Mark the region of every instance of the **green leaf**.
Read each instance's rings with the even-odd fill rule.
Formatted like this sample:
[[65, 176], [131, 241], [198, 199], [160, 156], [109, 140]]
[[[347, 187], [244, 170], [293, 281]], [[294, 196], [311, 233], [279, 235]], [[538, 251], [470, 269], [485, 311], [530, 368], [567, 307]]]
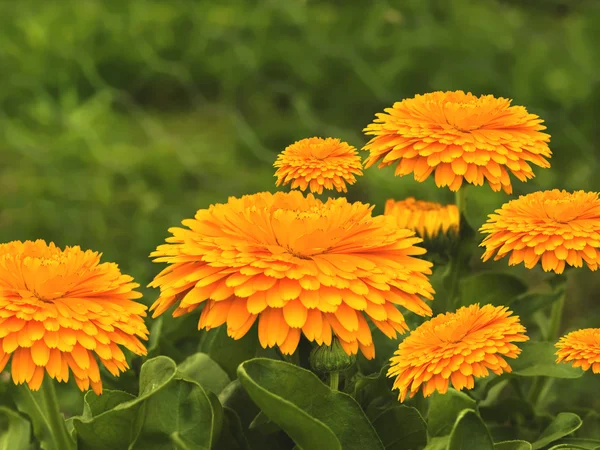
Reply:
[[332, 390], [320, 381], [318, 377], [311, 372], [289, 363], [267, 359], [258, 358], [242, 363], [238, 369], [238, 378], [253, 400], [270, 419], [281, 427], [296, 443], [301, 449], [308, 450], [359, 450], [382, 450], [383, 446], [375, 431], [354, 399], [346, 394]]
[[600, 449], [600, 440], [592, 439], [572, 438], [560, 439], [560, 443], [552, 447], [552, 449], [558, 448], [562, 448], [564, 449], [568, 448], [590, 450], [596, 450]]
[[494, 450], [532, 450], [532, 446], [529, 442], [520, 440], [509, 441], [499, 442], [494, 444]]
[[523, 321], [533, 315], [538, 310], [548, 307], [561, 297], [564, 294], [562, 290], [557, 290], [556, 292], [548, 293], [527, 293], [517, 298], [512, 302], [509, 305], [514, 314], [520, 317]]
[[436, 391], [431, 398], [427, 419], [429, 435], [433, 437], [446, 435], [450, 433], [460, 412], [466, 409], [476, 409], [476, 402], [466, 394], [449, 388], [446, 394], [440, 394]]
[[16, 412], [0, 405], [0, 450], [26, 450], [30, 448], [31, 432], [31, 427], [29, 421]]
[[178, 365], [177, 370], [187, 378], [196, 382], [205, 389], [219, 395], [223, 390], [231, 381], [226, 372], [213, 360], [207, 354], [201, 353], [197, 353], [185, 359], [182, 363]]
[[529, 341], [520, 344], [522, 351], [518, 358], [510, 362], [513, 375], [526, 376], [547, 376], [557, 378], [578, 378], [582, 376], [584, 372], [578, 368], [573, 368], [570, 364], [556, 363], [556, 349], [552, 342]]
[[440, 437], [435, 437], [429, 440], [429, 441], [427, 445], [423, 450], [446, 450], [448, 445], [449, 440], [449, 436], [444, 436]]
[[39, 391], [31, 391], [26, 385], [14, 386], [13, 397], [18, 410], [29, 417], [33, 426], [33, 432], [43, 450], [69, 450], [75, 448], [75, 444], [68, 430], [64, 419], [59, 409], [53, 383], [56, 382], [49, 377], [45, 377]]
[[473, 410], [466, 410], [461, 412], [451, 433], [447, 450], [494, 450], [494, 445], [491, 436], [484, 423], [477, 413]]
[[221, 426], [222, 413], [220, 405], [215, 395], [206, 391], [197, 383], [180, 378], [174, 362], [169, 358], [161, 356], [144, 362], [141, 370], [139, 396], [134, 398], [122, 391], [105, 391], [102, 396], [97, 396], [92, 392], [88, 392], [84, 399], [85, 404], [83, 415], [73, 419], [73, 424], [77, 433], [80, 450], [91, 449], [122, 448], [151, 450], [181, 448], [210, 449], [212, 444], [217, 441]]
[[239, 380], [236, 379], [229, 384], [219, 395], [219, 400], [223, 407], [232, 409], [237, 413], [242, 425], [243, 429], [247, 429], [256, 416], [260, 413], [260, 410], [252, 400], [246, 391], [242, 386]]
[[460, 306], [464, 306], [476, 303], [481, 305], [492, 304], [497, 306], [502, 305], [507, 305], [511, 300], [527, 291], [527, 285], [519, 278], [506, 273], [496, 272], [482, 272], [461, 279], [459, 286], [460, 294]]
[[386, 450], [409, 450], [422, 447], [427, 443], [427, 428], [426, 424], [418, 410], [414, 408], [402, 405], [396, 405], [383, 411], [371, 421], [373, 426], [377, 432]]
[[257, 330], [251, 329], [245, 336], [238, 340], [233, 339], [227, 335], [226, 327], [217, 327], [203, 333], [202, 338], [198, 347], [198, 351], [206, 354], [222, 368], [232, 380], [236, 378], [236, 371], [240, 363], [255, 357], [258, 345], [258, 337]]
[[582, 421], [578, 415], [572, 413], [564, 412], [558, 414], [546, 429], [542, 432], [537, 441], [533, 443], [533, 450], [538, 450], [559, 439], [577, 430], [582, 425]]
[[223, 426], [220, 438], [217, 444], [214, 448], [218, 449], [237, 450], [250, 450], [248, 443], [244, 435], [240, 420], [236, 412], [229, 408], [223, 408], [224, 415], [223, 416]]

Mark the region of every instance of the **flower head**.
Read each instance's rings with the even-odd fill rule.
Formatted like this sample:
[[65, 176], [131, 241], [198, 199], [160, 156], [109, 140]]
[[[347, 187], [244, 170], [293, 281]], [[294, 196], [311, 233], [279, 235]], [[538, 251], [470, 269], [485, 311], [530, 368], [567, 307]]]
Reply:
[[487, 95], [478, 97], [462, 91], [451, 92], [434, 92], [397, 102], [383, 113], [377, 114], [377, 118], [365, 128], [365, 134], [374, 136], [363, 149], [371, 153], [365, 162], [367, 168], [379, 161], [379, 168], [397, 163], [395, 174], [401, 176], [413, 173], [416, 181], [423, 182], [434, 172], [437, 187], [449, 186], [452, 191], [458, 190], [464, 181], [477, 185], [483, 185], [486, 180], [494, 191], [502, 189], [507, 193], [513, 192], [508, 170], [522, 182], [534, 176], [530, 163], [545, 168], [551, 167], [547, 159], [552, 155], [548, 145], [550, 135], [540, 132], [545, 129], [539, 116], [529, 114], [523, 106], [510, 106], [510, 100]]
[[434, 202], [415, 200], [413, 196], [401, 201], [395, 201], [392, 199], [388, 199], [385, 205], [384, 214], [393, 216], [396, 220], [399, 227], [414, 230], [418, 236], [424, 239], [430, 239], [451, 233], [458, 233], [460, 214], [456, 205], [452, 204], [444, 205]]
[[355, 148], [339, 139], [313, 137], [300, 140], [289, 146], [280, 154], [274, 166], [278, 168], [275, 174], [277, 178], [276, 186], [292, 182], [291, 189], [298, 188], [304, 191], [309, 187], [311, 192], [322, 193], [323, 188], [331, 190], [335, 188], [338, 192], [347, 192], [346, 184], [354, 184], [356, 180], [355, 175], [362, 176], [362, 163]]
[[375, 354], [368, 318], [391, 339], [408, 328], [396, 304], [422, 315], [431, 315], [431, 310], [421, 297], [432, 299], [433, 290], [427, 277], [431, 272], [431, 263], [414, 257], [426, 251], [414, 245], [421, 241], [412, 231], [398, 228], [393, 219], [385, 216], [372, 217], [370, 205], [348, 202], [345, 198], [329, 199], [327, 203], [293, 190], [288, 193], [260, 193], [237, 198], [198, 211], [193, 219], [182, 221], [187, 228], [171, 228], [172, 236], [151, 255], [156, 261], [170, 264], [149, 285], [161, 289], [160, 297], [151, 307], [156, 317], [176, 303], [175, 315], [182, 315], [204, 305], [198, 327], [208, 329], [227, 323], [227, 334], [236, 340], [245, 335], [258, 318], [258, 339], [263, 347], [278, 346], [284, 354], [295, 352], [302, 332], [311, 341], [330, 346], [334, 333], [347, 354], [356, 354], [359, 348], [370, 359]]
[[597, 193], [588, 193], [581, 191], [571, 193], [555, 189], [550, 191], [542, 191], [522, 196], [505, 204], [489, 216], [488, 221], [479, 229], [483, 233], [489, 233], [480, 245], [486, 248], [483, 258], [484, 262], [495, 254], [494, 260], [498, 260], [510, 253], [509, 265], [515, 265], [524, 262], [526, 267], [531, 269], [541, 260], [544, 271], [554, 271], [562, 274], [566, 264], [581, 268], [584, 260], [591, 270], [597, 270], [600, 257], [600, 201]]
[[600, 328], [588, 328], [574, 331], [562, 337], [555, 345], [558, 349], [557, 354], [557, 363], [564, 362], [566, 363], [571, 362], [574, 367], [581, 367], [586, 372], [591, 366], [593, 373], [600, 373]]
[[419, 326], [400, 344], [391, 361], [388, 377], [396, 377], [393, 389], [399, 389], [399, 399], [403, 402], [408, 394], [412, 398], [424, 383], [423, 394], [426, 398], [436, 390], [442, 394], [446, 392], [451, 381], [455, 389], [461, 390], [465, 387], [471, 390], [474, 386], [474, 377], [484, 377], [489, 374], [488, 370], [498, 374], [512, 371], [504, 358], [516, 358], [520, 350], [513, 342], [522, 342], [529, 339], [524, 335], [525, 329], [520, 323], [518, 316], [512, 316], [507, 307], [474, 304], [460, 309], [453, 313], [441, 314]]
[[12, 380], [17, 384], [27, 383], [32, 390], [39, 389], [45, 373], [59, 381], [67, 381], [71, 370], [81, 391], [90, 387], [99, 395], [102, 390], [98, 361], [116, 376], [129, 367], [119, 345], [141, 355], [147, 351], [139, 339], [147, 339], [148, 331], [143, 320], [147, 306], [133, 301], [142, 295], [134, 290], [139, 285], [130, 276], [121, 274], [115, 263], [100, 263], [100, 255], [96, 252], [81, 250], [78, 246], [61, 249], [42, 240], [21, 242], [17, 241], [0, 245], [0, 371], [11, 361]]

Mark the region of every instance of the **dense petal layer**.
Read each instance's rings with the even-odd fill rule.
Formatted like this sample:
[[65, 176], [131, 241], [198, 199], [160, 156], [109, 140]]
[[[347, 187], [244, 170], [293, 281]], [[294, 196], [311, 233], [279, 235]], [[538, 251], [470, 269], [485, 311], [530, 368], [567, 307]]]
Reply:
[[466, 388], [471, 390], [474, 386], [474, 377], [485, 377], [491, 371], [499, 375], [503, 372], [510, 372], [510, 367], [504, 358], [516, 358], [521, 351], [513, 342], [521, 342], [529, 339], [524, 335], [525, 329], [520, 323], [518, 316], [514, 316], [506, 307], [488, 305], [480, 306], [476, 304], [461, 308], [454, 313], [441, 314], [419, 326], [401, 343], [391, 359], [391, 365], [388, 371], [388, 377], [395, 377], [394, 388], [399, 390], [399, 400], [403, 402], [409, 394], [411, 398], [423, 387], [423, 396], [429, 396], [435, 391], [445, 393], [450, 385], [459, 390]]
[[545, 129], [539, 116], [529, 114], [523, 106], [510, 106], [510, 100], [487, 95], [478, 97], [462, 91], [451, 92], [434, 92], [397, 102], [383, 113], [377, 114], [375, 120], [364, 129], [365, 133], [374, 137], [363, 148], [371, 153], [365, 162], [365, 168], [379, 162], [379, 168], [396, 164], [396, 176], [402, 176], [412, 173], [417, 181], [422, 182], [433, 173], [437, 186], [442, 187], [447, 186], [454, 192], [465, 182], [481, 186], [487, 181], [494, 191], [513, 192], [509, 172], [522, 181], [534, 177], [531, 164], [546, 168], [550, 167], [548, 159], [552, 154], [547, 144], [551, 136], [540, 131]]
[[580, 367], [586, 371], [592, 368], [593, 373], [600, 373], [600, 328], [588, 328], [574, 331], [562, 337], [555, 345], [558, 349], [557, 353], [557, 363], [563, 362], [570, 363], [575, 367]]
[[562, 273], [566, 265], [582, 268], [584, 261], [591, 270], [597, 270], [600, 257], [600, 200], [597, 193], [580, 191], [572, 193], [555, 189], [550, 191], [542, 191], [522, 196], [505, 204], [489, 216], [488, 221], [480, 228], [480, 232], [489, 234], [480, 245], [486, 249], [482, 257], [485, 262], [492, 257], [496, 260], [510, 254], [509, 265], [515, 265], [523, 262], [527, 268], [532, 268], [540, 261], [544, 270]]
[[309, 340], [329, 345], [334, 333], [348, 352], [356, 353], [360, 347], [371, 358], [374, 353], [368, 319], [391, 338], [408, 329], [397, 304], [419, 315], [431, 315], [431, 309], [423, 299], [432, 299], [433, 290], [427, 277], [431, 272], [431, 263], [418, 258], [425, 250], [415, 245], [422, 241], [410, 230], [398, 228], [394, 219], [388, 216], [372, 217], [369, 205], [349, 202], [343, 198], [321, 202], [310, 194], [306, 197], [296, 190], [289, 193], [262, 193], [229, 199], [228, 203], [215, 205], [198, 211], [194, 219], [184, 221], [185, 228], [171, 228], [172, 236], [152, 254], [156, 261], [170, 264], [149, 285], [161, 289], [160, 297], [151, 308], [157, 317], [175, 304], [175, 315], [184, 314], [203, 304], [199, 327], [208, 329], [226, 324], [229, 335], [235, 339], [242, 337], [258, 319], [258, 337], [264, 347], [278, 346], [284, 353], [294, 353], [302, 332]]
[[40, 240], [23, 242], [17, 241], [0, 245], [0, 371], [11, 359], [11, 372], [15, 383], [27, 383], [31, 389], [39, 389], [45, 372], [59, 381], [68, 381], [70, 370], [83, 390], [91, 386], [98, 393], [102, 393], [97, 357], [115, 376], [128, 367], [119, 345], [141, 355], [147, 352], [140, 339], [147, 339], [148, 331], [144, 323], [147, 307], [135, 301], [142, 295], [134, 290], [139, 286], [130, 276], [121, 274], [115, 263], [100, 263], [100, 254], [90, 251], [83, 251], [78, 247], [57, 248], [54, 244]]
[[355, 176], [362, 176], [362, 163], [355, 148], [346, 143], [334, 138], [322, 138], [314, 137], [300, 140], [289, 146], [280, 154], [274, 165], [277, 169], [275, 175], [277, 179], [276, 185], [285, 185], [291, 182], [291, 189], [298, 188], [304, 191], [309, 187], [311, 192], [322, 193], [324, 188], [330, 190], [335, 189], [339, 192], [347, 192], [346, 184], [354, 184], [356, 180]]

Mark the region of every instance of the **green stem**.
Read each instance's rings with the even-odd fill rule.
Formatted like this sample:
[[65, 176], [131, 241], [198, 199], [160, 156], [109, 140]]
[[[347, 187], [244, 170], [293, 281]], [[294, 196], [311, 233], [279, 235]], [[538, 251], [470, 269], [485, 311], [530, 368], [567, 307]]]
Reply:
[[54, 381], [47, 376], [45, 376], [39, 392], [41, 395], [44, 408], [47, 413], [47, 418], [57, 449], [64, 450], [74, 449], [75, 447], [74, 443], [68, 433], [63, 416], [61, 414], [54, 386]]
[[560, 297], [552, 306], [550, 317], [550, 324], [548, 330], [548, 341], [554, 341], [558, 339], [560, 332], [562, 315], [564, 307], [565, 299], [565, 294], [563, 293]]
[[466, 211], [466, 187], [460, 187], [455, 193], [455, 202], [462, 220], [462, 216], [464, 216]]
[[339, 372], [330, 372], [329, 375], [329, 385], [331, 389], [332, 390], [336, 391], [338, 390], [339, 380]]
[[[551, 307], [550, 322], [546, 338], [547, 341], [554, 342], [558, 339], [561, 328], [562, 315], [565, 301], [565, 291]], [[529, 393], [529, 399], [535, 408], [543, 399], [555, 380], [551, 377], [536, 377], [534, 380]]]

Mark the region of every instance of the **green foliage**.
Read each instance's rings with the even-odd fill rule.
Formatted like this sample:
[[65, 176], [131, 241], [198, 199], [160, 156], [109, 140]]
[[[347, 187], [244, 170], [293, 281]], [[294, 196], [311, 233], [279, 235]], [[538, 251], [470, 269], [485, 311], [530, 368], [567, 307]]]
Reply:
[[[507, 97], [543, 118], [552, 136], [553, 170], [535, 169], [536, 178], [526, 184], [514, 180], [515, 195], [551, 188], [600, 190], [597, 132], [600, 9], [591, 1], [451, 0], [378, 0], [368, 3], [292, 0], [281, 2], [158, 0], [115, 2], [26, 0], [0, 3], [0, 150], [2, 154], [0, 218], [3, 241], [39, 238], [101, 251], [105, 261], [115, 261], [140, 283], [146, 305], [152, 303], [158, 293], [145, 287], [159, 270], [147, 257], [181, 220], [227, 197], [274, 189], [272, 164], [278, 152], [295, 140], [314, 135], [339, 137], [360, 148], [367, 140], [360, 130], [392, 102], [428, 91], [458, 89]], [[432, 306], [436, 313], [475, 303], [506, 305], [524, 322], [532, 341], [518, 344], [523, 353], [510, 363], [513, 373], [477, 379], [474, 391], [435, 393], [425, 400], [420, 393], [400, 405], [387, 372], [389, 360], [401, 339], [391, 341], [372, 325], [376, 356], [372, 361], [358, 355], [356, 364], [341, 374], [341, 392], [332, 391], [319, 376], [309, 371], [310, 342], [302, 341], [291, 365], [276, 350], [259, 347], [256, 326], [237, 342], [228, 337], [226, 326], [198, 332], [198, 311], [176, 319], [167, 314], [147, 322], [151, 328], [148, 357], [129, 357], [131, 369], [117, 379], [103, 372], [104, 394], [80, 394], [73, 382], [57, 387], [58, 395], [45, 384], [39, 393], [22, 386], [6, 388], [11, 380], [0, 379], [0, 449], [116, 449], [285, 450], [289, 449], [484, 450], [600, 449], [599, 378], [556, 361], [549, 310], [566, 293], [567, 301], [561, 331], [598, 325], [597, 280], [587, 270], [573, 271], [566, 286], [539, 271], [507, 266], [507, 261], [480, 263], [478, 227], [510, 196], [482, 187], [469, 187], [462, 238], [448, 261], [436, 262], [432, 278], [437, 294]], [[416, 197], [448, 203], [454, 199], [449, 191], [373, 168], [348, 192], [348, 199], [372, 203], [379, 214], [386, 198]], [[411, 330], [427, 319], [405, 314]]]

